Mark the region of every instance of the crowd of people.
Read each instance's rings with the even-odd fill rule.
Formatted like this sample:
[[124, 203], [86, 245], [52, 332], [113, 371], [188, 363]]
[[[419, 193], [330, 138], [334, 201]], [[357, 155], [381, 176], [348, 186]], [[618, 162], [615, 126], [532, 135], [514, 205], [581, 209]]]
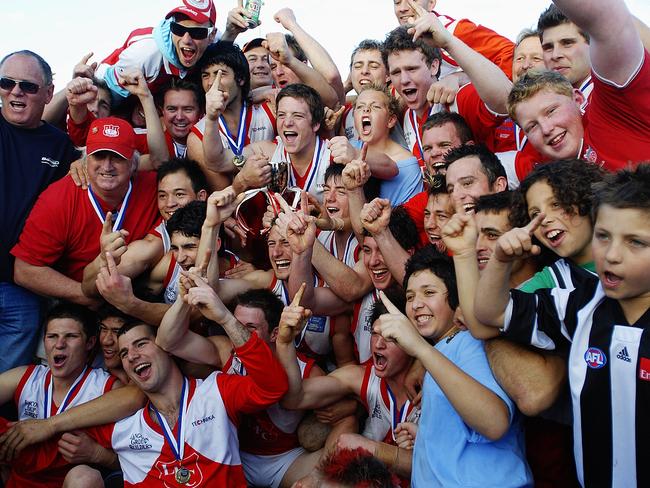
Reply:
[[[487, 27], [445, 15], [436, 0], [394, 0], [395, 28], [381, 40], [363, 39], [350, 55], [349, 74], [345, 80], [327, 51], [327, 39], [314, 39], [288, 7], [273, 14], [279, 31], [238, 46], [237, 37], [254, 25], [255, 11], [205, 0], [183, 0], [153, 27], [138, 29], [100, 63], [84, 55], [67, 86], [55, 92], [50, 66], [39, 54], [26, 50], [5, 54], [0, 63], [0, 405], [0, 475], [5, 487], [526, 487], [650, 487], [647, 440], [650, 430], [650, 322], [650, 28], [629, 12], [623, 0], [556, 0], [513, 42]], [[215, 26], [229, 8], [224, 31]]]

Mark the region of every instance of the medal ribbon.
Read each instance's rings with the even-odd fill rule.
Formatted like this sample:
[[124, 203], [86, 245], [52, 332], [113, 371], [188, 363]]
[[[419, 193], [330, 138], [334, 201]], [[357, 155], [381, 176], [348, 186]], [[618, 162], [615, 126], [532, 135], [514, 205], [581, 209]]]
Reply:
[[386, 381], [386, 388], [388, 393], [390, 413], [391, 419], [391, 432], [393, 440], [396, 441], [395, 434], [395, 430], [398, 424], [405, 421], [408, 414], [410, 405], [408, 398], [402, 407], [398, 412], [396, 407], [397, 402], [391, 389]]
[[184, 415], [187, 407], [188, 395], [188, 380], [184, 376], [183, 381], [183, 385], [181, 393], [181, 401], [178, 419], [177, 421], [178, 431], [177, 429], [178, 434], [176, 438], [174, 436], [173, 431], [169, 426], [164, 416], [160, 414], [156, 407], [152, 404], [152, 407], [157, 417], [159, 424], [162, 428], [165, 439], [170, 446], [170, 448], [176, 460], [182, 462], [184, 453], [185, 435]]
[[[67, 392], [57, 412], [58, 413], [64, 412], [69, 405], [72, 399], [72, 395], [75, 391], [80, 382], [84, 379], [89, 368], [86, 366], [81, 373], [75, 380]], [[53, 398], [53, 380], [51, 376], [51, 370], [48, 374], [49, 382], [46, 382], [45, 387], [45, 404], [44, 419], [51, 417], [51, 409]]]
[[247, 108], [246, 102], [244, 101], [241, 108], [239, 125], [237, 135], [237, 141], [235, 141], [228, 128], [227, 124], [223, 115], [220, 115], [219, 120], [220, 129], [222, 133], [226, 138], [233, 153], [239, 157], [242, 153], [245, 145], [246, 123], [246, 118], [245, 116]]
[[[415, 134], [416, 142], [419, 152], [419, 159], [423, 161], [424, 160], [424, 156], [422, 143], [420, 126], [418, 118], [414, 110], [410, 109], [408, 111], [408, 115]], [[431, 106], [427, 113], [427, 116], [424, 120], [434, 113], [435, 106]]]
[[[129, 186], [121, 206], [113, 225], [112, 231], [117, 231], [121, 229], [123, 225], [130, 198], [132, 191], [132, 182], [129, 180]], [[97, 198], [94, 194], [90, 185], [88, 187], [88, 196], [91, 204], [101, 223], [103, 224], [106, 218], [106, 217]]]
[[289, 155], [284, 148], [285, 159], [291, 164], [291, 170], [289, 173], [289, 186], [297, 186], [306, 191], [308, 191], [318, 171], [317, 171], [320, 160], [322, 156], [322, 152], [325, 145], [320, 137], [316, 137], [316, 144], [313, 159], [306, 177], [306, 183], [302, 187], [297, 183], [298, 177], [292, 164]]

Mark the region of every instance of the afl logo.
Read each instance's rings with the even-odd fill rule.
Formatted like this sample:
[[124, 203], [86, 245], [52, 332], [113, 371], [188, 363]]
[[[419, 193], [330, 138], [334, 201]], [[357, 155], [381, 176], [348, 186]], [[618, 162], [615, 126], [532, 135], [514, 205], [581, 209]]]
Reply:
[[606, 365], [607, 359], [603, 351], [597, 348], [590, 347], [585, 353], [584, 356], [585, 361], [590, 368], [595, 369], [599, 369]]

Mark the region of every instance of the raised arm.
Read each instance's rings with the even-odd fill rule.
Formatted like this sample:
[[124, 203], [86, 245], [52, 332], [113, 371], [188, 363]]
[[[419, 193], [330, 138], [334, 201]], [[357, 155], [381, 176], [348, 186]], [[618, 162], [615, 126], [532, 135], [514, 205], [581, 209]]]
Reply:
[[463, 312], [464, 321], [473, 336], [478, 339], [489, 339], [499, 335], [499, 331], [495, 327], [486, 326], [478, 321], [474, 314], [474, 302], [479, 279], [479, 274], [476, 250], [476, 243], [478, 236], [478, 232], [473, 216], [456, 213], [442, 229], [442, 235], [444, 243], [453, 256], [460, 306]]
[[336, 91], [329, 83], [327, 79], [319, 72], [294, 56], [288, 45], [285, 36], [281, 33], [275, 32], [273, 33], [268, 33], [263, 45], [268, 50], [273, 61], [284, 65], [291, 69], [302, 82], [316, 90], [321, 97], [324, 104], [329, 107], [334, 108], [339, 104], [339, 96]]
[[338, 95], [340, 104], [344, 104], [345, 100], [344, 88], [339, 70], [331, 57], [324, 47], [315, 39], [301, 26], [297, 22], [294, 12], [288, 8], [283, 8], [274, 15], [274, 20], [279, 23], [294, 36], [296, 40], [305, 53], [313, 68], [323, 76]]
[[379, 333], [386, 339], [396, 341], [405, 352], [420, 360], [458, 414], [468, 426], [490, 440], [499, 440], [507, 431], [510, 424], [510, 411], [505, 402], [493, 391], [469, 375], [426, 341], [418, 332], [414, 325], [381, 292], [380, 296], [390, 313], [381, 316], [375, 324], [375, 331]]
[[393, 235], [389, 228], [389, 224], [392, 208], [389, 200], [385, 199], [375, 198], [372, 202], [365, 204], [361, 212], [360, 217], [363, 226], [374, 238], [383, 256], [390, 256], [386, 263], [394, 279], [399, 283], [403, 282], [405, 275], [405, 266], [406, 262], [410, 256], [400, 245]]
[[207, 338], [193, 332], [189, 328], [191, 307], [179, 293], [176, 301], [168, 310], [162, 320], [156, 336], [156, 344], [166, 351], [182, 359], [197, 363], [208, 364], [221, 369], [228, 358], [221, 355], [221, 351], [229, 348], [219, 348], [217, 339], [229, 342], [227, 338], [219, 336]]
[[644, 49], [633, 18], [623, 0], [553, 0], [559, 9], [581, 29], [588, 33], [590, 37], [590, 57], [593, 70], [601, 77], [617, 85], [622, 86], [627, 84], [640, 67], [644, 54]]
[[346, 371], [357, 366], [349, 366], [338, 369], [339, 376], [341, 371], [345, 370], [342, 377], [332, 374], [303, 380], [298, 365], [294, 340], [304, 326], [311, 315], [311, 311], [300, 304], [305, 285], [303, 284], [290, 305], [284, 308], [279, 325], [279, 331], [276, 343], [276, 356], [286, 371], [289, 379], [289, 389], [282, 401], [282, 407], [293, 409], [306, 409], [323, 407], [349, 394], [358, 393], [345, 381], [340, 378], [347, 378]]
[[524, 259], [529, 256], [537, 254], [542, 250], [536, 245], [532, 244], [532, 234], [546, 216], [541, 212], [525, 227], [512, 229], [499, 238], [494, 252], [480, 278], [475, 297], [474, 314], [477, 320], [487, 326], [498, 327], [503, 327], [506, 308], [510, 299], [509, 286], [509, 280], [513, 261], [517, 259]]
[[474, 85], [480, 97], [489, 108], [496, 113], [503, 114], [507, 113], [506, 104], [507, 98], [512, 86], [511, 82], [503, 71], [489, 60], [468, 46], [462, 41], [445, 29], [436, 15], [427, 11], [415, 3], [411, 2], [416, 10], [416, 19], [414, 27], [408, 31], [414, 35], [414, 39], [423, 36], [431, 36], [434, 45], [447, 51], [458, 63]]
[[140, 169], [156, 169], [165, 161], [169, 159], [169, 154], [161, 121], [152, 95], [142, 72], [138, 70], [134, 70], [120, 75], [120, 84], [132, 95], [136, 96], [141, 103], [145, 117], [145, 121], [147, 132], [147, 142], [149, 154], [141, 157], [141, 165]]

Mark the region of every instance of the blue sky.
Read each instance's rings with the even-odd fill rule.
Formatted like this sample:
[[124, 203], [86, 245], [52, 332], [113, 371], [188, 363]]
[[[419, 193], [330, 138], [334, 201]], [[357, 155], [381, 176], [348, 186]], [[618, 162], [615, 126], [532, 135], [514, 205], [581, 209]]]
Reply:
[[[112, 0], [108, 2], [92, 2], [77, 0], [25, 0], [21, 2], [3, 2], [2, 10], [3, 26], [0, 30], [1, 55], [20, 49], [30, 49], [42, 55], [53, 67], [57, 88], [63, 88], [71, 76], [71, 69], [83, 55], [92, 50], [95, 54], [93, 60], [100, 60], [122, 44], [131, 30], [140, 27], [152, 26], [176, 5], [181, 3], [177, 0]], [[328, 49], [345, 79], [350, 52], [359, 41], [366, 38], [382, 39], [387, 32], [396, 25], [391, 0], [265, 0], [262, 10], [262, 26], [240, 37], [242, 41], [274, 31], [282, 31], [282, 27], [274, 22], [272, 17], [275, 12], [285, 6], [293, 8], [300, 23]], [[475, 22], [483, 24], [513, 39], [522, 28], [534, 26], [539, 13], [550, 4], [549, 0], [439, 0], [436, 10], [456, 18], [469, 18]], [[631, 11], [645, 22], [650, 24], [650, 0], [626, 0]], [[228, 11], [236, 4], [236, 0], [215, 0], [218, 14], [217, 24], [223, 30]]]

